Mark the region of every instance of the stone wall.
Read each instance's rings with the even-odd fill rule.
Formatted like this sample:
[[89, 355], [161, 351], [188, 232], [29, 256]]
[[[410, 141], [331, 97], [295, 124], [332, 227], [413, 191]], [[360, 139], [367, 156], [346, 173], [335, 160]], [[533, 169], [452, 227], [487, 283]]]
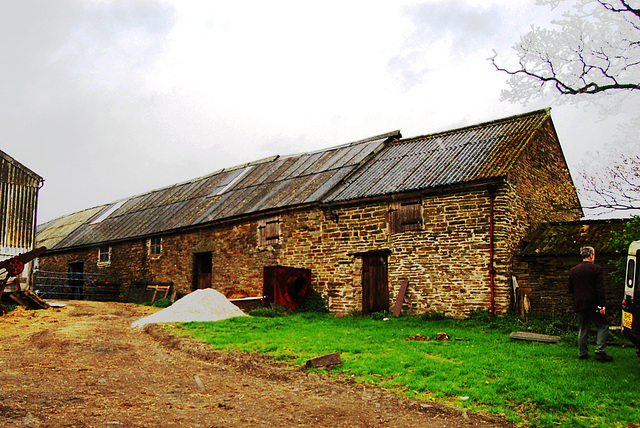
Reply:
[[[375, 250], [388, 250], [389, 303], [392, 308], [402, 281], [409, 281], [404, 307], [404, 313], [440, 312], [453, 316], [463, 316], [473, 309], [490, 309], [490, 195], [484, 186], [471, 190], [462, 190], [446, 194], [422, 195], [424, 222], [422, 230], [391, 234], [388, 225], [389, 201], [345, 205], [328, 210], [317, 207], [284, 213], [280, 217], [281, 236], [278, 244], [260, 247], [258, 237], [258, 220], [163, 236], [161, 256], [149, 256], [145, 240], [136, 240], [112, 245], [112, 256], [109, 266], [99, 266], [97, 262], [97, 248], [76, 253], [52, 253], [41, 259], [41, 268], [45, 270], [67, 269], [68, 263], [83, 260], [87, 272], [110, 273], [119, 277], [125, 287], [133, 281], [173, 281], [180, 293], [190, 292], [193, 282], [194, 253], [212, 252], [212, 286], [227, 295], [238, 293], [248, 296], [257, 296], [262, 294], [262, 268], [268, 265], [279, 265], [311, 269], [313, 287], [325, 296], [333, 312], [347, 313], [362, 310], [362, 258], [353, 254]], [[504, 242], [510, 219], [504, 202], [511, 200], [507, 191], [499, 188], [496, 192], [495, 211], [495, 299], [497, 313], [506, 312], [510, 303], [510, 270], [513, 258], [506, 250], [510, 246]]]
[[520, 156], [518, 162], [509, 173], [508, 180], [513, 189], [512, 195], [513, 199], [515, 219], [509, 232], [513, 237], [510, 251], [516, 251], [528, 233], [541, 223], [547, 222], [580, 220], [582, 213], [576, 191], [554, 129], [549, 119], [538, 132], [537, 136], [526, 147]]
[[[498, 231], [499, 237], [497, 250], [504, 257], [510, 258], [510, 264], [504, 272], [499, 272], [500, 280], [513, 284], [512, 277], [515, 276], [520, 284], [524, 272], [519, 260], [515, 256], [524, 246], [527, 235], [542, 223], [560, 221], [573, 221], [581, 219], [582, 213], [576, 191], [554, 129], [551, 121], [547, 120], [536, 136], [526, 147], [521, 154], [516, 165], [508, 173], [508, 191], [504, 205], [506, 210], [503, 217], [511, 218], [511, 222], [499, 222], [507, 227]], [[508, 294], [513, 295], [511, 289]]]
[[536, 225], [545, 222], [578, 220], [583, 216], [575, 187], [551, 121], [547, 120], [538, 132], [536, 137], [526, 147], [521, 154], [516, 165], [509, 172], [508, 181], [514, 188], [515, 203], [517, 204], [516, 214], [517, 220], [514, 224], [514, 230], [519, 238], [523, 237], [529, 232], [532, 225]]
[[[190, 292], [193, 282], [194, 253], [212, 252], [212, 286], [227, 295], [238, 294], [255, 297], [262, 294], [262, 268], [268, 265], [281, 265], [311, 269], [313, 287], [325, 296], [333, 312], [347, 313], [362, 310], [362, 259], [354, 253], [376, 250], [391, 250], [388, 260], [389, 280], [389, 306], [393, 306], [401, 283], [406, 279], [409, 283], [404, 306], [404, 313], [439, 312], [462, 317], [474, 308], [490, 309], [489, 252], [489, 196], [484, 188], [423, 197], [424, 226], [422, 230], [391, 234], [388, 225], [389, 200], [346, 205], [331, 209], [316, 207], [283, 213], [280, 217], [281, 236], [278, 244], [260, 247], [258, 237], [258, 220], [201, 229], [186, 233], [163, 236], [161, 256], [149, 256], [145, 238], [112, 245], [112, 255], [110, 265], [100, 266], [97, 262], [97, 248], [71, 253], [52, 253], [41, 259], [40, 269], [66, 271], [70, 262], [84, 261], [86, 272], [109, 273], [118, 277], [125, 289], [134, 281], [173, 281], [179, 293]], [[496, 281], [499, 311], [505, 311], [509, 304], [508, 285], [505, 281]], [[504, 271], [510, 262], [509, 257], [495, 261], [500, 270]]]
[[179, 294], [187, 294], [193, 289], [194, 263], [194, 254], [211, 252], [212, 262], [212, 283], [216, 289], [228, 296], [256, 296], [262, 294], [262, 266], [276, 264], [275, 257], [276, 250], [272, 247], [261, 248], [257, 246], [257, 221], [244, 224], [226, 225], [213, 228], [206, 228], [182, 234], [171, 234], [162, 236], [162, 254], [158, 256], [149, 256], [146, 238], [111, 244], [111, 261], [107, 265], [98, 263], [98, 248], [94, 248], [71, 252], [53, 252], [39, 259], [39, 269], [47, 271], [67, 272], [70, 263], [83, 262], [85, 272], [111, 275], [122, 284], [124, 296], [133, 282], [173, 282]]
[[392, 307], [402, 281], [407, 280], [409, 284], [404, 305], [404, 313], [421, 313], [427, 311], [437, 311], [460, 317], [472, 308], [489, 308], [488, 239], [489, 224], [488, 215], [488, 198], [484, 189], [468, 191], [423, 197], [424, 226], [422, 230], [390, 234], [388, 222], [389, 201], [345, 205], [327, 210], [293, 213], [282, 217], [283, 244], [279, 250], [278, 264], [312, 269], [314, 288], [326, 296], [332, 311], [345, 313], [362, 310], [362, 258], [353, 254], [379, 250], [389, 250], [388, 266], [389, 276], [389, 302]]
[[390, 259], [390, 277], [395, 292], [403, 280], [409, 280], [409, 286], [405, 300], [411, 312], [433, 311], [455, 316], [463, 316], [473, 309], [490, 309], [489, 240], [489, 195], [483, 188], [475, 191], [461, 191], [457, 193], [432, 196], [423, 198], [425, 223], [423, 231], [407, 232], [391, 236], [393, 253]]

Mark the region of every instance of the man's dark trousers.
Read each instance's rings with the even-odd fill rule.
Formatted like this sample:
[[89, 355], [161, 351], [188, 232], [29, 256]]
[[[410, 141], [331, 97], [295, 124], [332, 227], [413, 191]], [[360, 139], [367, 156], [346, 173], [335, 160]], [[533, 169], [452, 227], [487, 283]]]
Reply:
[[597, 333], [597, 341], [596, 354], [606, 352], [606, 342], [609, 335], [609, 326], [605, 316], [593, 310], [585, 310], [576, 313], [579, 327], [579, 356], [586, 356], [588, 351], [587, 343], [588, 333], [592, 322], [595, 325]]

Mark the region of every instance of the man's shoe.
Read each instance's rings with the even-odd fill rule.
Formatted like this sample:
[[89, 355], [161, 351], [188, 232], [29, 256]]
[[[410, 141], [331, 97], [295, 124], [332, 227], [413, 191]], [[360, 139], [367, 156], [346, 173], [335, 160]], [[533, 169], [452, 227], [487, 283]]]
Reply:
[[579, 355], [578, 358], [579, 359], [581, 360], [588, 359], [588, 354], [581, 354], [583, 355]]
[[606, 362], [610, 362], [614, 359], [612, 357], [607, 354], [603, 352], [604, 353], [597, 353], [596, 355], [596, 359], [597, 361]]

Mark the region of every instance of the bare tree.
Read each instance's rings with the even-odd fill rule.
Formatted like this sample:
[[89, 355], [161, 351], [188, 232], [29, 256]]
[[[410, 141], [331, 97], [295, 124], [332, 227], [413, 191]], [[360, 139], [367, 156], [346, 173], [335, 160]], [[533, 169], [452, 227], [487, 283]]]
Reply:
[[[502, 98], [509, 101], [527, 103], [531, 100], [549, 93], [559, 95], [558, 102], [582, 103], [589, 102], [598, 105], [604, 114], [611, 114], [622, 104], [611, 99], [601, 103], [603, 96], [623, 97], [637, 94], [640, 89], [640, 0], [573, 0], [560, 19], [553, 21], [554, 30], [533, 26], [513, 48], [518, 60], [507, 66], [498, 64], [496, 53], [490, 60], [496, 70], [509, 74], [508, 89], [502, 92]], [[593, 213], [609, 213], [615, 211], [640, 213], [640, 153], [638, 139], [638, 121], [631, 122], [623, 132], [630, 137], [626, 144], [620, 142], [607, 148], [607, 152], [592, 154], [588, 165], [583, 165], [576, 183], [581, 190], [581, 200], [584, 210]], [[538, 5], [547, 5], [555, 8], [567, 0], [537, 0]]]
[[[526, 103], [550, 90], [570, 97], [561, 97], [560, 101], [576, 101], [585, 100], [579, 95], [589, 95], [635, 91], [640, 90], [640, 0], [577, 0], [570, 9], [563, 14], [562, 19], [551, 22], [558, 28], [552, 30], [533, 26], [514, 47], [518, 59], [517, 65], [505, 66], [497, 64], [497, 54], [489, 59], [497, 70], [511, 75], [508, 81], [509, 89], [502, 92], [503, 99]], [[538, 4], [557, 7], [562, 0], [538, 0]]]
[[607, 154], [596, 154], [590, 164], [583, 166], [578, 185], [582, 188], [583, 209], [592, 210], [602, 213], [607, 213], [618, 211], [640, 212], [640, 155], [636, 153], [625, 153], [612, 147]]

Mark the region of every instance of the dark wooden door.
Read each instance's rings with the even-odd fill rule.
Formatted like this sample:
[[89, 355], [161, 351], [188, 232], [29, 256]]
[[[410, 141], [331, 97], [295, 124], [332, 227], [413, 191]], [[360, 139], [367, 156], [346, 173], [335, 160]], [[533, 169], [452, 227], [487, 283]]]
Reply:
[[194, 253], [194, 270], [192, 286], [192, 290], [210, 288], [212, 284], [212, 252], [207, 252], [203, 253]]
[[387, 255], [364, 255], [363, 259], [362, 278], [363, 294], [362, 311], [364, 315], [389, 309], [388, 274], [387, 259]]
[[69, 284], [71, 288], [71, 299], [83, 300], [83, 296], [84, 282], [84, 262], [73, 262], [69, 264]]

